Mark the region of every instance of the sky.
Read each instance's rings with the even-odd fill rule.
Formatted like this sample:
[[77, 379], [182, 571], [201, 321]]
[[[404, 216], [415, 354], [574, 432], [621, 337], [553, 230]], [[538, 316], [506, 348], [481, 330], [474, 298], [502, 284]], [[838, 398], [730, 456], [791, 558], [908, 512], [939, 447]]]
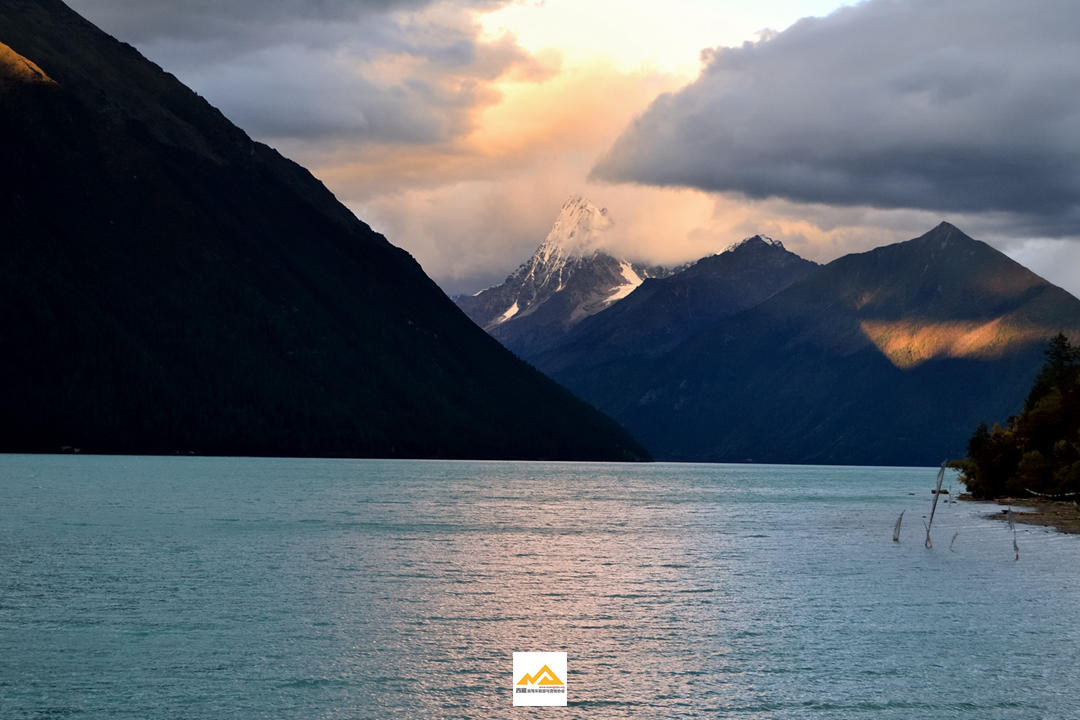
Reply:
[[67, 0], [74, 9], [178, 76], [252, 135], [308, 167], [360, 218], [410, 252], [448, 293], [471, 292], [501, 281], [542, 242], [566, 197], [577, 193], [608, 209], [616, 227], [607, 237], [613, 252], [651, 263], [680, 263], [708, 255], [757, 232], [782, 240], [789, 249], [819, 262], [919, 235], [945, 219], [1080, 296], [1080, 72], [1080, 7], [1070, 0], [867, 0], [845, 3], [829, 0], [320, 0]]

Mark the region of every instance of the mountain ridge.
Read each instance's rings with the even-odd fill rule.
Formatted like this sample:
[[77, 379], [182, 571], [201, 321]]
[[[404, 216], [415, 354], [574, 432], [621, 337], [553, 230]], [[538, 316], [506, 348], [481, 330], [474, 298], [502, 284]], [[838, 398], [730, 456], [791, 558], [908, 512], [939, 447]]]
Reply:
[[[1016, 412], [1040, 364], [1044, 342], [1060, 329], [1074, 337], [1080, 335], [1080, 301], [952, 225], [944, 224], [912, 240], [838, 258], [753, 307], [719, 320], [659, 355], [631, 357], [621, 353], [591, 365], [578, 362], [551, 371], [553, 376], [625, 424], [658, 458], [676, 460], [840, 463], [845, 464], [937, 464], [946, 456], [960, 456], [971, 426]], [[545, 357], [537, 365], [552, 368]]]
[[647, 280], [623, 300], [586, 319], [542, 351], [526, 358], [546, 372], [556, 373], [576, 363], [601, 364], [615, 356], [642, 355], [655, 356], [719, 319], [756, 305], [813, 271], [818, 265], [788, 251], [783, 244], [760, 235], [754, 235], [732, 245], [723, 252], [704, 257], [665, 277]]
[[467, 319], [408, 255], [359, 220], [305, 169], [251, 138], [195, 93], [128, 46], [101, 32], [57, 0], [9, 0], [0, 7], [0, 40], [54, 81], [0, 83], [0, 135], [18, 140], [0, 145], [0, 163], [20, 171], [11, 191], [0, 197], [0, 232], [8, 245], [0, 264], [0, 451], [37, 452], [77, 446], [85, 452], [263, 455], [641, 460], [647, 453], [616, 424], [508, 353]]

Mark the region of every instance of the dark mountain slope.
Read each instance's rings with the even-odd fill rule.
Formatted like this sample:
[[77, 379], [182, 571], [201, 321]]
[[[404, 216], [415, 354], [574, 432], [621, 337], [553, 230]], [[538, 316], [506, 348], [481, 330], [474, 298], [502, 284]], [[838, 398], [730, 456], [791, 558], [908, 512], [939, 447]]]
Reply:
[[778, 242], [754, 235], [722, 253], [706, 257], [671, 276], [646, 280], [627, 297], [603, 311], [584, 320], [540, 353], [524, 356], [546, 372], [574, 374], [619, 359], [624, 361], [631, 356], [657, 356], [720, 319], [756, 305], [814, 271], [819, 266], [788, 251]]
[[618, 359], [582, 374], [568, 370], [554, 375], [625, 423], [658, 457], [701, 460], [892, 464], [934, 464], [961, 455], [971, 426], [1017, 412], [1039, 366], [1045, 341], [1059, 331], [1080, 335], [1080, 302], [988, 246], [968, 237], [951, 225], [943, 224], [918, 239], [838, 259], [756, 307], [719, 322], [649, 362]]
[[174, 452], [285, 455], [633, 459], [644, 453], [619, 427], [512, 356], [464, 317], [409, 256], [361, 223], [304, 169], [249, 138], [215, 109], [129, 47], [102, 33], [55, 0], [6, 0], [0, 6], [0, 81], [0, 163], [6, 177], [0, 207], [0, 451], [50, 451], [69, 444], [90, 452]]

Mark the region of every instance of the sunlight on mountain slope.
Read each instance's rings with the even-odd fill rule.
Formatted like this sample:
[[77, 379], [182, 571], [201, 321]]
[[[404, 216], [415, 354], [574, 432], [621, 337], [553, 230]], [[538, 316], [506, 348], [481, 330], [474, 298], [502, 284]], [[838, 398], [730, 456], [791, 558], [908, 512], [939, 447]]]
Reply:
[[949, 358], [972, 358], [987, 359], [998, 358], [1022, 344], [1041, 341], [1052, 336], [1057, 330], [1040, 326], [1018, 323], [1002, 315], [988, 322], [980, 320], [935, 322], [916, 319], [895, 321], [865, 320], [860, 322], [861, 330], [896, 367], [903, 369], [912, 368], [932, 359]]
[[4, 43], [0, 42], [0, 80], [9, 80], [21, 82], [37, 82], [50, 83], [54, 82], [43, 70], [32, 61], [17, 53]]

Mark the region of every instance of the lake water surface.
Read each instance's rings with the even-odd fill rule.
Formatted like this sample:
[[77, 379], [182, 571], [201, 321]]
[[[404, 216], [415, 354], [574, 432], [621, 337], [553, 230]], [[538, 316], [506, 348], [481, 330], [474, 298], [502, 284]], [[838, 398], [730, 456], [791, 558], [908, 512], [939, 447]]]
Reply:
[[[1018, 525], [1019, 562], [1007, 526], [979, 516], [995, 508], [969, 503], [938, 505], [932, 551], [923, 547], [922, 517], [928, 513], [935, 469], [653, 464], [643, 465], [47, 456], [0, 456], [0, 718], [437, 718], [550, 717], [911, 718], [1080, 718], [1080, 538]], [[512, 709], [512, 651], [567, 651], [569, 708]], [[893, 522], [906, 509], [901, 543], [891, 542]]]

